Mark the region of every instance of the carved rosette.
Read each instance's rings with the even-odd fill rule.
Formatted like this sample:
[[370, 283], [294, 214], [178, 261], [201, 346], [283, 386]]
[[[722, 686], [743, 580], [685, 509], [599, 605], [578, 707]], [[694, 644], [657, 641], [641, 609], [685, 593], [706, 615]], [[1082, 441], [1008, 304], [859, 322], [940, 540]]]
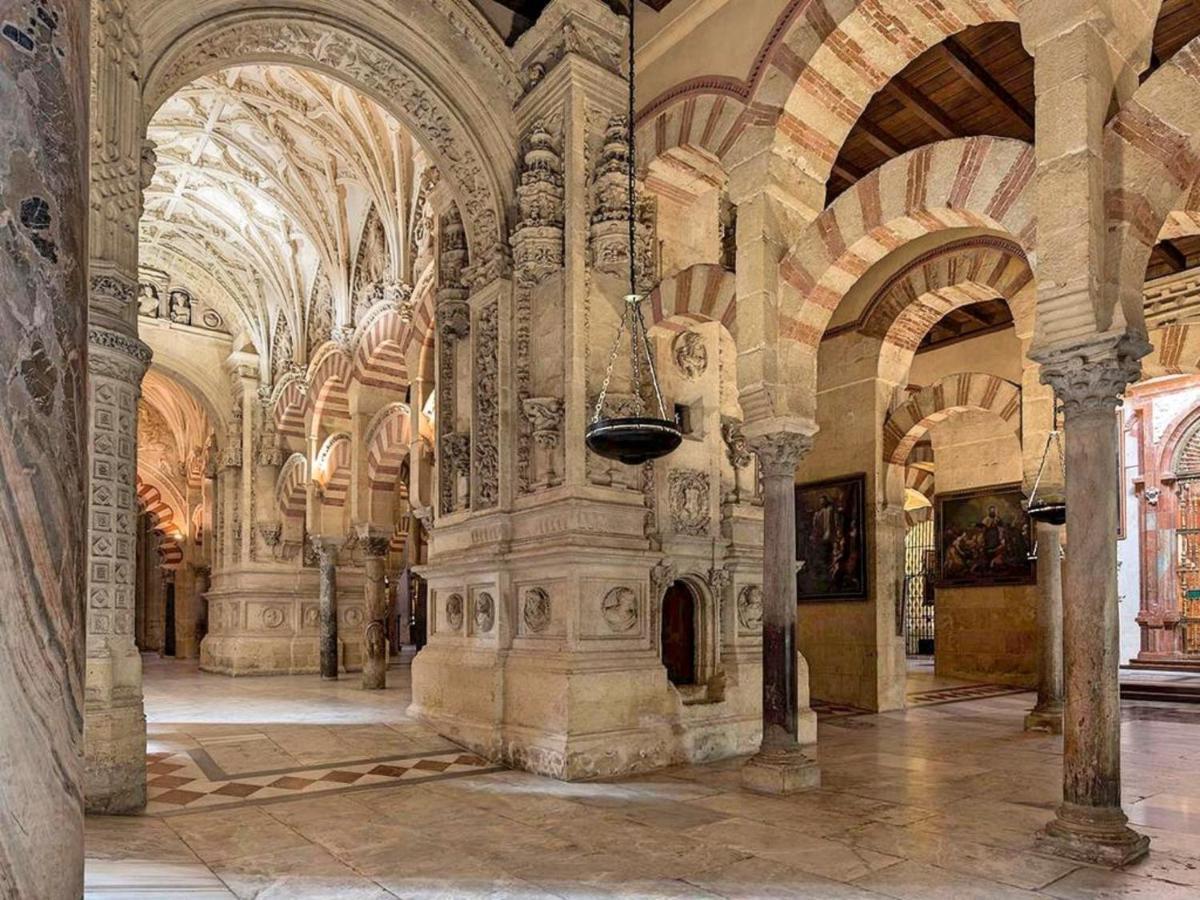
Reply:
[[781, 477], [794, 478], [795, 471], [802, 459], [810, 452], [813, 442], [812, 435], [793, 432], [778, 432], [753, 437], [749, 443], [758, 458], [760, 470], [764, 478]]

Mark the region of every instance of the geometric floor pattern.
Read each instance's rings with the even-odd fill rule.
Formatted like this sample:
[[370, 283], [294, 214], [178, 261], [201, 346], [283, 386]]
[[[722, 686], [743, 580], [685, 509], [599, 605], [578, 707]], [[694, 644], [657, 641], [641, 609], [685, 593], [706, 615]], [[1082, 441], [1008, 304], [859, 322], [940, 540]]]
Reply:
[[[906, 708], [926, 707], [943, 704], [985, 699], [1027, 693], [1028, 689], [1006, 685], [982, 683], [980, 684], [966, 684], [908, 693], [906, 697]], [[814, 698], [811, 702], [811, 707], [820, 718], [871, 715], [870, 711], [848, 705], [833, 703]]]
[[315, 767], [274, 769], [254, 772], [228, 773], [221, 769], [204, 748], [152, 753], [147, 758], [148, 814], [165, 816], [200, 810], [220, 809], [326, 795], [493, 772], [501, 770], [482, 758], [457, 750], [449, 752], [442, 750], [388, 757], [344, 761]]

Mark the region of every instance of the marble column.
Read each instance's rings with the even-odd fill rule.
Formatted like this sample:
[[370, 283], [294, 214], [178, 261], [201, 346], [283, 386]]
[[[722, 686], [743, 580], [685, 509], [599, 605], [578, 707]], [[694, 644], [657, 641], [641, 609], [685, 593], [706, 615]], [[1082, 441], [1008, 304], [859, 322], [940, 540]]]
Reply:
[[102, 813], [126, 813], [143, 809], [146, 799], [145, 751], [146, 737], [143, 707], [141, 657], [134, 640], [134, 606], [138, 512], [136, 492], [137, 405], [141, 380], [150, 359], [149, 347], [130, 335], [93, 326], [89, 329], [88, 386], [92, 462], [88, 511], [89, 515], [87, 649], [85, 720], [85, 780], [88, 811]]
[[362, 525], [358, 529], [364, 561], [365, 625], [362, 682], [363, 689], [378, 690], [386, 688], [386, 677], [388, 661], [387, 624], [389, 601], [385, 580], [385, 565], [390, 543], [390, 531], [376, 526]]
[[764, 494], [763, 648], [762, 699], [763, 735], [760, 750], [742, 769], [742, 785], [748, 789], [768, 793], [784, 794], [819, 786], [820, 776], [816, 762], [804, 752], [799, 741], [799, 714], [795, 628], [797, 617], [795, 488], [795, 474], [798, 464], [812, 446], [812, 435], [785, 431], [754, 437], [750, 442], [758, 456]]
[[319, 633], [320, 673], [322, 678], [336, 680], [338, 676], [338, 637], [336, 567], [338, 552], [341, 542], [330, 538], [312, 537], [312, 543], [319, 562]]
[[1118, 601], [1117, 597], [1118, 431], [1115, 410], [1125, 386], [1138, 378], [1138, 347], [1127, 347], [1125, 339], [1107, 340], [1097, 348], [1078, 351], [1066, 360], [1042, 360], [1042, 379], [1053, 386], [1064, 408], [1067, 522], [1070, 544], [1064, 570], [1063, 649], [1064, 673], [1064, 800], [1039, 841], [1043, 849], [1068, 857], [1106, 865], [1124, 865], [1147, 854], [1149, 839], [1129, 828], [1121, 807]]
[[0, 597], [0, 896], [59, 899], [81, 897], [83, 885], [82, 713], [84, 669], [85, 551], [87, 482], [85, 376], [88, 95], [88, 4], [16, 0], [5, 4], [0, 51], [0, 219], [5, 222], [0, 253], [0, 353], [4, 374], [0, 400], [0, 563], [5, 589]]
[[1055, 734], [1062, 733], [1063, 709], [1063, 677], [1062, 638], [1063, 632], [1061, 527], [1047, 523], [1039, 523], [1035, 526], [1038, 552], [1037, 567], [1038, 594], [1037, 627], [1039, 638], [1039, 675], [1037, 703], [1025, 718], [1025, 731], [1044, 731]]

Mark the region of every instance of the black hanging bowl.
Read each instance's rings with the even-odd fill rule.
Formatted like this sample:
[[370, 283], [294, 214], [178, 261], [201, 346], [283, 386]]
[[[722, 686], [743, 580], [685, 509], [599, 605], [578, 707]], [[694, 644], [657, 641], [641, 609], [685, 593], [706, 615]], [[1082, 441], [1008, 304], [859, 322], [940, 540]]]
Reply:
[[1042, 501], [1029, 505], [1028, 514], [1033, 521], [1052, 525], [1062, 525], [1066, 523], [1066, 505], [1064, 501]]
[[621, 417], [617, 418], [601, 418], [588, 426], [585, 436], [587, 447], [599, 456], [629, 465], [637, 465], [666, 455], [674, 451], [682, 442], [682, 433], [676, 423], [670, 420], [647, 417]]

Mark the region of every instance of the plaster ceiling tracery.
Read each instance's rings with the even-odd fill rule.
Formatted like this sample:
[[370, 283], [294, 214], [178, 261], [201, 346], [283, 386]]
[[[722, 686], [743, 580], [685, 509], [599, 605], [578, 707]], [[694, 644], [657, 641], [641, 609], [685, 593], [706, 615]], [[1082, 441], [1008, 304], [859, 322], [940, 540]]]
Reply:
[[[293, 351], [304, 352], [306, 323], [317, 319], [344, 325], [350, 318], [356, 265], [365, 263], [358, 249], [368, 215], [373, 208], [382, 237], [373, 236], [373, 247], [382, 244], [384, 259], [371, 258], [372, 275], [400, 281], [410, 265], [406, 252], [415, 170], [423, 157], [402, 125], [371, 99], [319, 73], [285, 66], [255, 65], [227, 69], [189, 83], [161, 106], [147, 129], [158, 161], [146, 199], [140, 234], [142, 263], [171, 272], [202, 273], [208, 301], [221, 312], [232, 331], [243, 330], [266, 360], [279, 322], [285, 322]], [[332, 305], [332, 310], [309, 311], [309, 301], [315, 297]], [[328, 282], [328, 291], [313, 291], [318, 278]]]

